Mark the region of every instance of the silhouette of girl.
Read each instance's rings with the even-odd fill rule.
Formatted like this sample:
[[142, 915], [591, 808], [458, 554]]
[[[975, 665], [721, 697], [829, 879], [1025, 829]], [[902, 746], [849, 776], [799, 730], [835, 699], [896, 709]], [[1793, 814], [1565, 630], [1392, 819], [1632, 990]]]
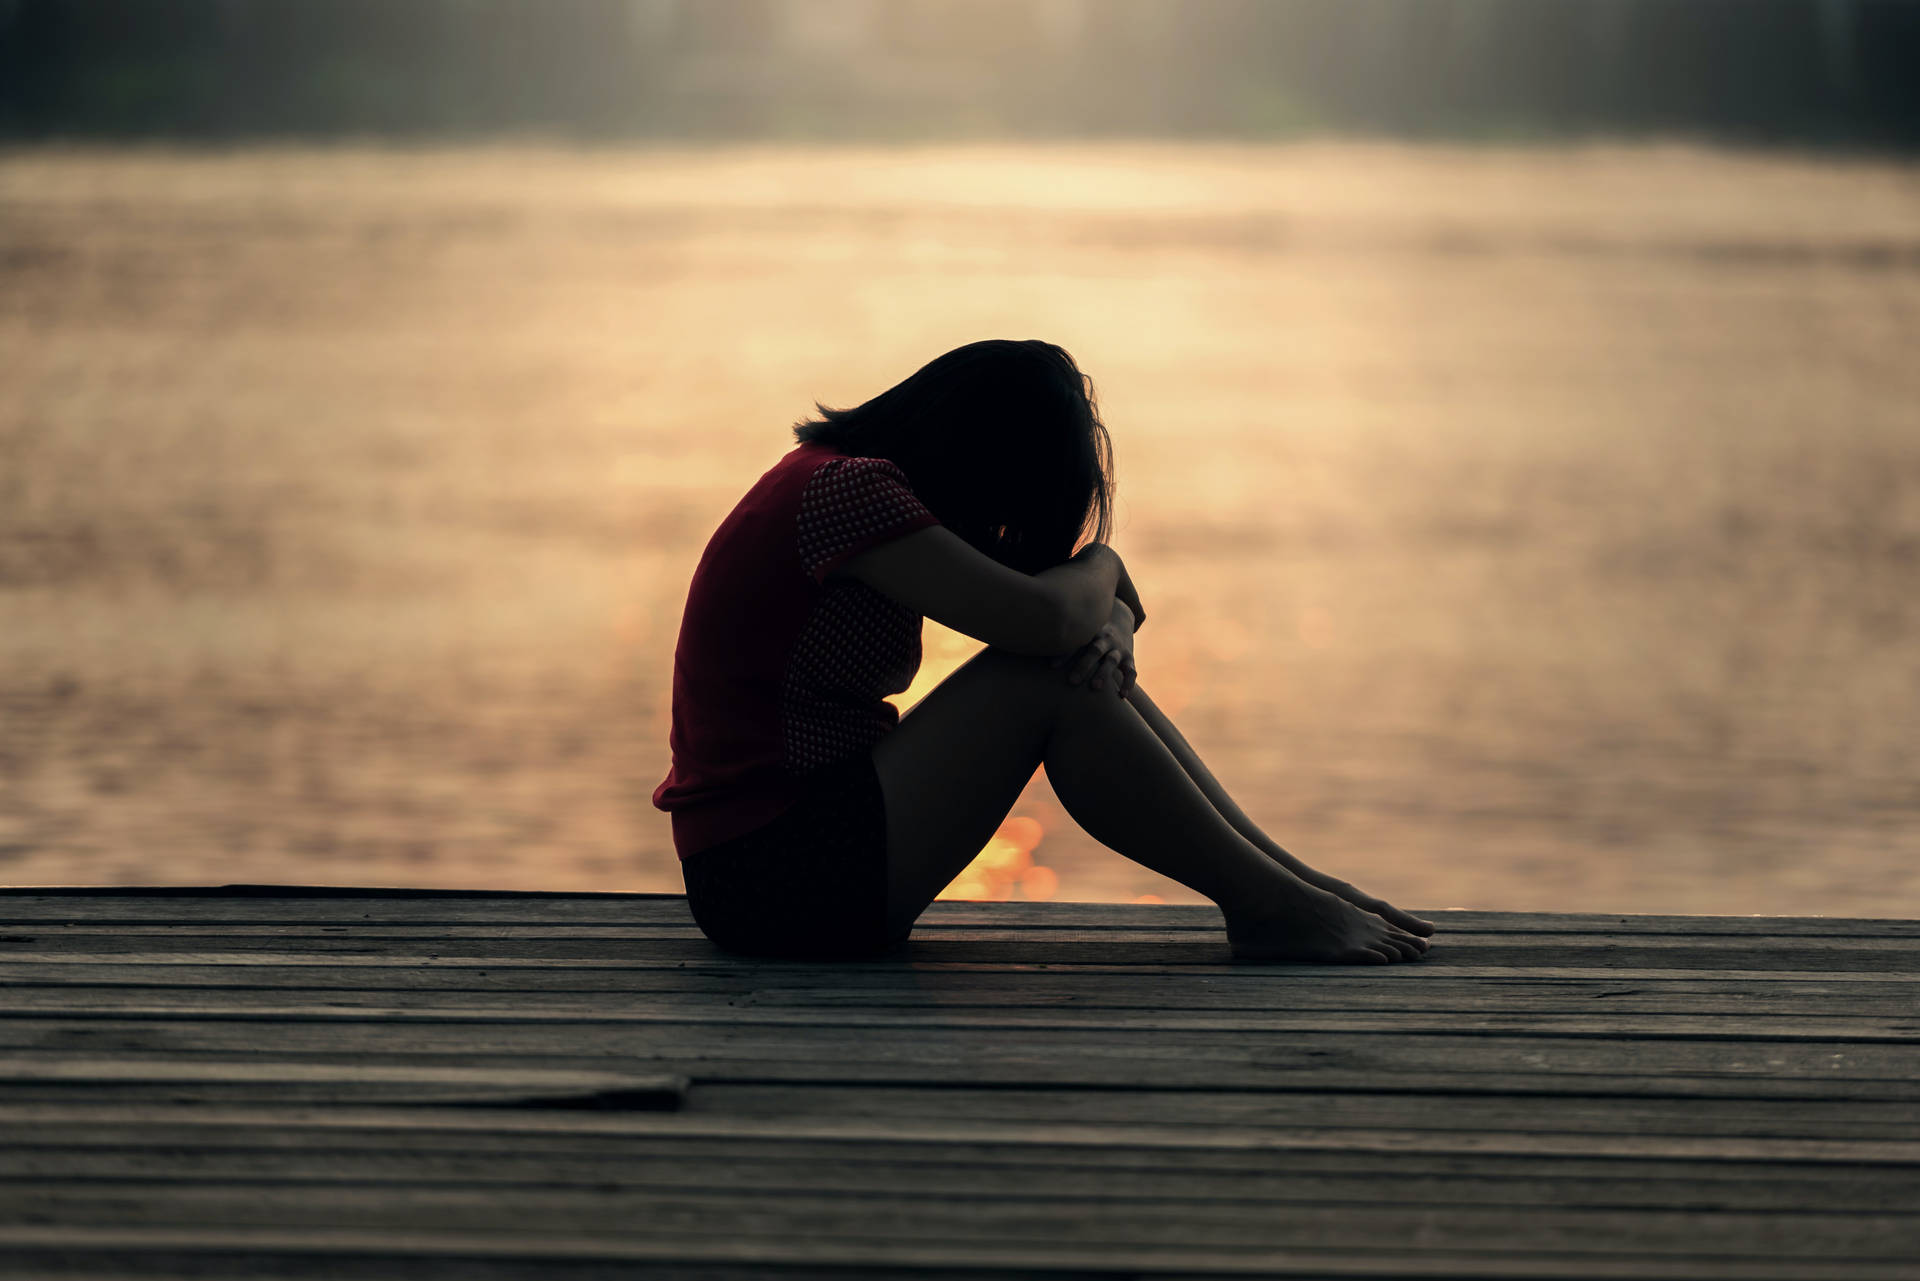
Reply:
[[[1110, 445], [1088, 381], [1065, 350], [1041, 341], [985, 340], [946, 353], [869, 402], [796, 425], [797, 446], [759, 479], [712, 536], [693, 577], [675, 655], [670, 772], [652, 797], [670, 815], [691, 911], [717, 945], [744, 953], [813, 957], [875, 955], [904, 940], [916, 918], [988, 841], [1039, 764], [1072, 818], [1106, 846], [1211, 898], [1222, 910], [1234, 955], [1244, 959], [1382, 963], [1419, 957], [1433, 926], [1296, 860], [1247, 818], [1137, 681], [1132, 644], [1146, 614], [1121, 558], [1108, 546], [1112, 493]], [[883, 698], [905, 689], [919, 667], [921, 619], [927, 616], [988, 645], [901, 718]]]

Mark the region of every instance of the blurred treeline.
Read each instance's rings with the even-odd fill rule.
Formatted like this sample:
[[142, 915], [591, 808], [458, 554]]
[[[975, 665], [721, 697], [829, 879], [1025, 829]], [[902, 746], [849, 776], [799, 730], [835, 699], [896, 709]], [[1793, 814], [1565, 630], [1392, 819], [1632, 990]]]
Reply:
[[1457, 137], [1659, 134], [1870, 147], [1920, 147], [1920, 4], [1900, 0], [0, 0], [0, 136], [225, 139], [314, 136], [460, 137], [515, 133], [607, 138], [1069, 136], [1271, 136], [1322, 130]]

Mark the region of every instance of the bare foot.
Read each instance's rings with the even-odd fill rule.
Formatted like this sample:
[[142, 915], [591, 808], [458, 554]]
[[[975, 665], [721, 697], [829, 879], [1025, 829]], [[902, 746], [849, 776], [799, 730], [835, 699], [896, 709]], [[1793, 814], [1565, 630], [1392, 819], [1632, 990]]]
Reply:
[[1423, 937], [1432, 936], [1436, 931], [1436, 925], [1395, 907], [1386, 901], [1369, 895], [1350, 884], [1329, 876], [1320, 875], [1314, 878], [1306, 878], [1311, 883], [1366, 911], [1374, 914], [1402, 930]]
[[1285, 905], [1264, 914], [1234, 914], [1227, 917], [1227, 933], [1236, 960], [1376, 964], [1417, 959], [1430, 946], [1421, 939], [1323, 889], [1310, 888]]

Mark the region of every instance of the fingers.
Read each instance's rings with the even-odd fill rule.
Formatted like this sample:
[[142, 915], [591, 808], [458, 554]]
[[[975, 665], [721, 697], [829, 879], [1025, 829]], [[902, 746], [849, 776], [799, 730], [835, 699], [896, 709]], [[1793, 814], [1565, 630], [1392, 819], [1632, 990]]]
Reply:
[[1132, 653], [1104, 630], [1068, 659], [1067, 679], [1069, 684], [1089, 683], [1093, 689], [1111, 690], [1123, 698], [1137, 681], [1137, 668]]
[[1098, 634], [1075, 654], [1068, 671], [1068, 683], [1078, 685], [1090, 677], [1106, 655], [1113, 647], [1112, 641], [1103, 634]]

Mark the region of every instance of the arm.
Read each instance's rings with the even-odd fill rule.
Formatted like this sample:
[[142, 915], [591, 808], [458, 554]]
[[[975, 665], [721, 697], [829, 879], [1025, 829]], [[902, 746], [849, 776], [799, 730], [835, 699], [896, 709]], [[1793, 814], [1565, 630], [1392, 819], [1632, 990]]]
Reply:
[[1007, 567], [978, 551], [943, 526], [933, 526], [869, 549], [843, 562], [832, 574], [853, 577], [921, 614], [955, 630], [1011, 652], [1049, 657], [1073, 652], [1108, 621], [1124, 567], [1117, 554], [1103, 544], [1090, 544], [1065, 563], [1030, 576]]
[[1129, 633], [1136, 632], [1144, 623], [1146, 615], [1130, 576], [1123, 563], [1115, 593], [1116, 601], [1125, 606], [1128, 612], [1127, 625]]

